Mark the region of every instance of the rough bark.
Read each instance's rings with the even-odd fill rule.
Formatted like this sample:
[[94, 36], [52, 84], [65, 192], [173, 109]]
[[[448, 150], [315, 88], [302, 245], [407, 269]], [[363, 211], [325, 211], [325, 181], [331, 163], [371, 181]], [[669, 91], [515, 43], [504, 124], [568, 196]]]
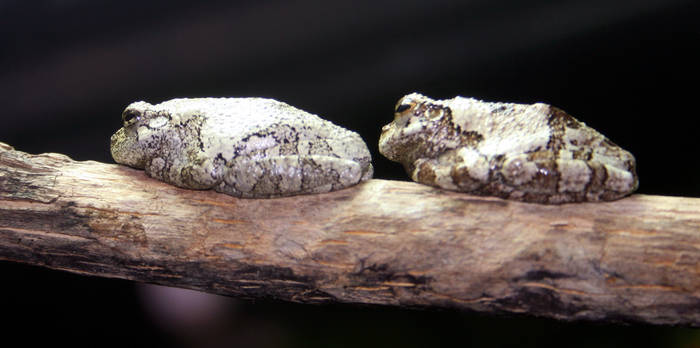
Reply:
[[180, 189], [149, 178], [141, 171], [120, 166], [89, 161], [80, 163], [60, 154], [27, 155], [0, 142], [0, 258], [94, 276], [113, 277], [194, 289], [238, 297], [266, 297], [306, 303], [340, 302], [414, 307], [453, 308], [495, 313], [523, 313], [560, 319], [700, 326], [700, 199], [637, 195], [619, 201], [553, 206], [515, 202], [443, 191], [410, 182], [372, 180], [349, 189], [325, 194], [261, 200], [238, 199], [213, 192]]

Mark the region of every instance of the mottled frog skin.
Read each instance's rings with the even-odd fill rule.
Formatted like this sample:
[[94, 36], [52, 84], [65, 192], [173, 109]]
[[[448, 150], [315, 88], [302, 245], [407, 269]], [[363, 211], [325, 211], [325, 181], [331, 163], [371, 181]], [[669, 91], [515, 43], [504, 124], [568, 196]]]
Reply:
[[309, 113], [272, 99], [256, 98], [185, 98], [171, 100], [155, 105], [140, 101], [130, 104], [122, 114], [123, 127], [111, 137], [111, 153], [116, 162], [137, 168], [143, 168], [149, 176], [180, 187], [194, 189], [211, 189], [237, 197], [264, 198], [319, 193], [346, 188], [372, 177], [371, 157], [366, 145], [359, 135]]
[[458, 97], [447, 100], [433, 100], [416, 92], [401, 98], [396, 105], [393, 122], [383, 127], [379, 143], [379, 152], [391, 160], [402, 163], [413, 181], [450, 190], [530, 202], [553, 204], [589, 201], [615, 200], [630, 194], [638, 187], [634, 156], [613, 143], [604, 136], [556, 107], [540, 103], [529, 105], [485, 102], [470, 98]]

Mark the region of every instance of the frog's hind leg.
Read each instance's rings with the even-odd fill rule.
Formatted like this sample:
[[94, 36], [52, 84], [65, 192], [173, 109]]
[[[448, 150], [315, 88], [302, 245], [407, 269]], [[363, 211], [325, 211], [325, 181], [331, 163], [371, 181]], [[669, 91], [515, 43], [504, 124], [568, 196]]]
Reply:
[[615, 200], [623, 197], [635, 191], [638, 185], [637, 177], [633, 173], [633, 171], [621, 169], [614, 166], [596, 161], [588, 161], [587, 164], [591, 171], [591, 178], [586, 187], [585, 193], [587, 201]]
[[507, 158], [498, 166], [500, 179], [493, 182], [499, 182], [504, 185], [499, 189], [507, 194], [507, 198], [531, 202], [557, 204], [561, 203], [589, 201], [612, 200], [620, 198], [630, 193], [635, 187], [633, 175], [629, 172], [598, 161], [586, 161], [578, 159], [557, 159], [549, 150]]
[[224, 175], [224, 180], [214, 190], [234, 196], [248, 198], [265, 198], [327, 192], [344, 188], [358, 183], [364, 178], [362, 168], [357, 162], [347, 159], [321, 155], [307, 155], [303, 156], [291, 155], [277, 156], [260, 159], [234, 159], [227, 164], [227, 171]]

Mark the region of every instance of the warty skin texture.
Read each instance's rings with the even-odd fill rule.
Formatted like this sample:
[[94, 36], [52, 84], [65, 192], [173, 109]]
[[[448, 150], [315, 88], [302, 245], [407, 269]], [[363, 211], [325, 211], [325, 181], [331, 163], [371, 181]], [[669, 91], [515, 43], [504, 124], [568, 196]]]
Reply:
[[155, 105], [140, 101], [130, 104], [122, 114], [123, 127], [111, 137], [111, 153], [117, 163], [144, 169], [149, 176], [180, 187], [194, 189], [211, 189], [237, 197], [252, 198], [266, 198], [327, 192], [351, 186], [372, 177], [373, 170], [369, 151], [359, 135], [309, 113], [273, 99], [257, 98], [184, 98], [171, 100]]
[[400, 99], [396, 106], [393, 122], [383, 127], [379, 143], [379, 152], [391, 160], [402, 163], [413, 181], [450, 190], [537, 203], [556, 204], [572, 202], [614, 200], [625, 196], [637, 189], [638, 181], [634, 156], [613, 143], [604, 136], [556, 107], [540, 103], [530, 105], [507, 103], [492, 103], [461, 97], [445, 100], [433, 100], [415, 92]]

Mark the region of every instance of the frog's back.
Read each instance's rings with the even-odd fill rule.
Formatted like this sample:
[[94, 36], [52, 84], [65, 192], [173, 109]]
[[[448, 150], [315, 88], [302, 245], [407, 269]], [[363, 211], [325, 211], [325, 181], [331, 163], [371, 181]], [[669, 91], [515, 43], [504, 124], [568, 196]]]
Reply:
[[248, 98], [182, 98], [174, 99], [158, 104], [156, 108], [167, 112], [174, 118], [178, 118], [183, 124], [194, 118], [202, 118], [204, 122], [201, 131], [205, 138], [211, 136], [232, 139], [243, 139], [261, 134], [265, 134], [280, 128], [291, 129], [293, 132], [312, 129], [314, 134], [324, 138], [332, 138], [337, 136], [337, 131], [342, 133], [343, 129], [317, 116], [280, 101], [264, 98], [250, 97]]

